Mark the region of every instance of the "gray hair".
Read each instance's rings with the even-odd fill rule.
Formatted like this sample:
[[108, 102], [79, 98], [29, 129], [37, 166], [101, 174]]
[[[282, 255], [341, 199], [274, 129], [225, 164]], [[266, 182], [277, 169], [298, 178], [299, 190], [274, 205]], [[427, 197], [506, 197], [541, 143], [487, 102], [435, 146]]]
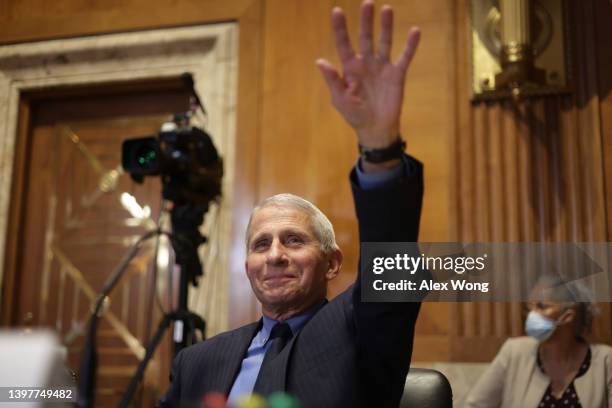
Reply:
[[252, 210], [247, 227], [245, 240], [248, 253], [249, 240], [251, 233], [251, 225], [254, 215], [260, 210], [268, 206], [289, 206], [297, 209], [308, 215], [315, 234], [320, 244], [321, 250], [327, 255], [338, 249], [332, 224], [322, 211], [309, 201], [305, 199], [295, 195], [287, 193], [283, 193], [272, 196], [265, 199]]
[[577, 316], [576, 325], [576, 337], [581, 337], [586, 334], [590, 333], [594, 316], [598, 313], [598, 309], [593, 300], [594, 298], [592, 291], [582, 283], [575, 280], [567, 282], [558, 275], [554, 274], [546, 274], [539, 277], [536, 284], [541, 286], [550, 291], [550, 295], [547, 300], [549, 300], [566, 304], [568, 308], [574, 308]]

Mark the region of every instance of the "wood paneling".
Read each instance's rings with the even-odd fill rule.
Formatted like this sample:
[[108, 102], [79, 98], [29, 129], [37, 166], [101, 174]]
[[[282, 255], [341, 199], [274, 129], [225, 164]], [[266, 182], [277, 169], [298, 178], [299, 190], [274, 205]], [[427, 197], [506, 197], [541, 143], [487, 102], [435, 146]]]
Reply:
[[[454, 155], [459, 167], [454, 175], [456, 212], [453, 230], [459, 240], [480, 242], [553, 241], [607, 241], [606, 198], [604, 188], [599, 104], [597, 92], [596, 52], [593, 46], [595, 42], [593, 0], [579, 4], [569, 2], [570, 45], [574, 52], [571, 63], [574, 80], [572, 96], [556, 96], [526, 100], [516, 104], [509, 101], [468, 104], [468, 80], [459, 85], [459, 113], [461, 125], [458, 129]], [[468, 361], [489, 361], [496, 353], [500, 344], [509, 336], [522, 335], [522, 317], [518, 305], [507, 303], [467, 303], [452, 311], [451, 360]], [[602, 305], [602, 313], [595, 321], [593, 340], [612, 342], [610, 305]], [[460, 76], [465, 78], [466, 32], [459, 28], [458, 48], [464, 50], [458, 60]]]
[[[173, 88], [141, 83], [130, 89], [123, 84], [119, 86], [105, 85], [104, 90], [80, 88], [81, 97], [72, 90], [26, 94], [22, 99], [21, 136], [17, 142], [20, 154], [16, 159], [17, 177], [15, 187], [21, 189], [20, 199], [12, 203], [13, 221], [10, 229], [20, 232], [11, 239], [14, 243], [7, 253], [7, 279], [3, 288], [3, 323], [13, 326], [40, 326], [54, 329], [67, 350], [67, 367], [78, 372], [84, 339], [84, 332], [95, 295], [132, 242], [150, 227], [137, 224], [134, 217], [121, 205], [120, 192], [130, 192], [142, 206], [148, 205], [152, 214], [158, 214], [162, 187], [158, 181], [136, 185], [126, 173], [117, 177], [117, 189], [105, 192], [101, 180], [111, 175], [121, 162], [121, 141], [125, 138], [156, 134], [160, 126], [172, 113], [188, 109], [189, 92], [180, 81], [172, 81]], [[161, 312], [154, 305], [156, 281], [149, 271], [152, 260], [153, 244], [138, 252], [110, 299], [109, 307], [100, 323], [98, 342], [99, 348], [98, 405], [115, 407], [139, 361], [137, 356], [155, 329], [152, 325], [161, 319]], [[167, 385], [171, 356], [169, 352], [170, 334], [166, 333], [160, 349], [151, 363], [143, 393], [138, 398], [143, 405], [150, 405]], [[163, 302], [169, 310], [170, 304], [165, 295]]]
[[[609, 138], [612, 121], [610, 91], [609, 65], [605, 64], [610, 35], [598, 34], [595, 44], [592, 30], [607, 28], [606, 12], [610, 7], [606, 0], [598, 0], [596, 14], [591, 2], [571, 2], [578, 29], [573, 32], [578, 91], [573, 99], [552, 98], [515, 109], [509, 104], [470, 105], [467, 21], [467, 0], [392, 1], [396, 15], [394, 55], [398, 53], [410, 26], [417, 23], [423, 30], [421, 47], [409, 74], [401, 128], [408, 142], [408, 151], [425, 163], [426, 191], [421, 233], [421, 241], [476, 240], [607, 239], [612, 223], [608, 206], [608, 230], [606, 224], [604, 186], [598, 118], [601, 118], [606, 154], [612, 157]], [[240, 36], [238, 113], [230, 291], [230, 326], [235, 327], [258, 317], [259, 311], [245, 276], [243, 234], [252, 206], [267, 195], [288, 190], [313, 200], [330, 216], [347, 259], [340, 276], [331, 287], [332, 296], [352, 282], [357, 260], [356, 225], [346, 176], [356, 158], [355, 136], [330, 105], [328, 92], [313, 63], [319, 56], [337, 62], [328, 16], [336, 4], [347, 10], [351, 35], [357, 34], [359, 0], [161, 0], [147, 1], [21, 0], [0, 2], [0, 42], [5, 43], [230, 20], [239, 21]], [[496, 304], [439, 304], [425, 304], [418, 321], [414, 360], [487, 360], [505, 337], [522, 333], [522, 318], [518, 305]], [[469, 347], [484, 351], [476, 355], [461, 351]], [[612, 168], [612, 159], [605, 159], [606, 169]], [[593, 63], [595, 54], [599, 55], [597, 69]], [[612, 175], [604, 180], [612, 187]], [[599, 101], [592, 97], [599, 90]], [[599, 21], [595, 28], [589, 21]]]
[[169, 0], [155, 0], [154, 2], [141, 0], [115, 1], [99, 0], [95, 1], [77, 0], [61, 0], [54, 2], [39, 0], [2, 1], [4, 7], [0, 6], [0, 43], [11, 43], [44, 39], [78, 36], [176, 26], [238, 20], [255, 4], [260, 2], [255, 0], [183, 0], [179, 1]]
[[230, 265], [230, 305], [229, 312], [230, 326], [234, 327], [251, 321], [258, 313], [256, 302], [244, 273], [244, 251], [243, 236], [250, 211], [257, 200], [257, 163], [261, 158], [258, 152], [261, 114], [261, 81], [263, 64], [264, 0], [188, 0], [184, 1], [164, 0], [145, 1], [141, 0], [110, 1], [61, 0], [51, 3], [38, 0], [14, 1], [0, 1], [0, 44], [99, 34], [228, 21], [237, 21], [240, 32], [239, 40], [238, 111], [236, 142], [236, 159], [232, 241]]
[[604, 73], [612, 73], [612, 23], [612, 5], [609, 1], [603, 0], [598, 0], [595, 5], [596, 27], [595, 47], [597, 52], [598, 94], [600, 106], [601, 130], [604, 147], [604, 153], [607, 214], [607, 240], [612, 242], [612, 130], [612, 75]]
[[[84, 7], [77, 0], [62, 0], [55, 5], [44, 5], [34, 0], [26, 0], [5, 9], [4, 17], [11, 23], [0, 32], [0, 39], [7, 42], [206, 22], [229, 18], [238, 20], [240, 29], [239, 95], [236, 173], [230, 295], [230, 325], [235, 326], [258, 318], [258, 307], [244, 276], [242, 236], [252, 205], [269, 194], [289, 190], [314, 201], [329, 215], [336, 228], [339, 243], [346, 253], [343, 272], [331, 287], [330, 294], [334, 295], [349, 285], [354, 278], [357, 263], [356, 228], [347, 175], [357, 156], [355, 136], [330, 104], [328, 92], [314, 65], [315, 58], [324, 57], [337, 62], [334, 41], [329, 25], [330, 10], [336, 5], [343, 7], [348, 13], [350, 31], [354, 39], [357, 33], [360, 0], [320, 1], [274, 0], [247, 3], [243, 1], [203, 2], [181, 2], [181, 6], [161, 0], [146, 4], [147, 13], [136, 13], [142, 4], [137, 0]], [[453, 224], [450, 217], [452, 207], [450, 175], [457, 162], [451, 160], [452, 142], [458, 122], [455, 61], [456, 57], [455, 30], [466, 22], [456, 19], [456, 2], [448, 0], [425, 1], [390, 1], [396, 11], [394, 56], [399, 53], [410, 26], [419, 24], [423, 33], [421, 46], [409, 73], [401, 129], [408, 142], [408, 151], [425, 163], [426, 190], [421, 235], [422, 241], [448, 241]], [[440, 360], [449, 355], [449, 335], [454, 307], [446, 304], [426, 304], [422, 309], [417, 328], [418, 335], [414, 355], [415, 360]]]
[[[2, 325], [8, 325], [15, 322], [10, 322], [18, 303], [14, 291], [18, 284], [19, 277], [17, 276], [19, 244], [23, 238], [24, 232], [22, 227], [24, 220], [23, 205], [24, 207], [26, 185], [25, 181], [27, 176], [26, 168], [28, 149], [28, 143], [16, 143], [15, 150], [15, 162], [13, 180], [11, 188], [11, 207], [8, 214], [9, 219], [17, 221], [8, 224], [7, 236], [12, 238], [7, 241], [5, 259], [0, 260], [4, 263], [6, 271], [3, 275], [0, 317]], [[31, 107], [28, 100], [20, 99], [17, 140], [28, 141], [30, 133]]]
[[[599, 103], [603, 152], [605, 187], [607, 231], [606, 237], [608, 242], [612, 241], [612, 73], [612, 27], [612, 4], [606, 0], [597, 0], [594, 7], [595, 25], [595, 38], [594, 45], [596, 54], [597, 70], [597, 87]], [[610, 327], [612, 323], [608, 320], [610, 324], [606, 325], [604, 320], [596, 329], [596, 335], [609, 341], [612, 336]], [[612, 304], [601, 304], [602, 316], [612, 316]]]
[[246, 278], [244, 265], [245, 253], [244, 236], [251, 210], [258, 201], [257, 185], [259, 177], [257, 167], [262, 155], [260, 144], [261, 121], [263, 61], [264, 1], [254, 0], [237, 16], [239, 28], [238, 106], [236, 141], [236, 160], [233, 211], [230, 266], [229, 327], [236, 327], [251, 322], [258, 313], [259, 307]]
[[[259, 311], [244, 274], [243, 232], [252, 206], [267, 195], [281, 191], [293, 191], [313, 200], [329, 215], [337, 229], [338, 241], [347, 253], [343, 272], [330, 289], [332, 296], [352, 283], [357, 262], [357, 231], [347, 178], [348, 173], [357, 158], [355, 137], [330, 104], [328, 92], [314, 65], [315, 58], [324, 57], [336, 61], [336, 52], [329, 21], [332, 7], [338, 4], [348, 12], [351, 33], [356, 36], [360, 0], [278, 1], [184, 1], [179, 3], [162, 0], [144, 3], [140, 0], [86, 3], [75, 0], [64, 0], [51, 4], [35, 0], [8, 3], [1, 11], [0, 42], [11, 42], [209, 22], [231, 19], [239, 22], [240, 38], [237, 148], [234, 200], [234, 226], [230, 267], [230, 326], [235, 327], [258, 317]], [[444, 241], [449, 238], [449, 190], [447, 181], [451, 166], [449, 159], [455, 116], [455, 101], [453, 72], [453, 0], [439, 0], [431, 2], [392, 1], [396, 14], [394, 55], [398, 55], [411, 25], [419, 25], [424, 33], [420, 51], [409, 73], [406, 102], [401, 125], [409, 146], [408, 150], [426, 164], [426, 193], [421, 236], [421, 240]], [[419, 324], [418, 333], [438, 336], [439, 342], [444, 338], [448, 325], [446, 305], [425, 305]]]
[[[335, 227], [338, 242], [345, 255], [341, 275], [331, 283], [330, 295], [334, 296], [354, 281], [358, 262], [357, 228], [347, 175], [357, 158], [356, 136], [331, 105], [328, 91], [313, 62], [320, 56], [338, 64], [333, 36], [329, 26], [330, 12], [334, 5], [346, 10], [351, 37], [357, 39], [360, 0], [327, 1], [269, 0], [266, 4], [261, 138], [257, 193], [260, 198], [282, 192], [290, 192], [303, 196], [317, 204], [330, 218]], [[420, 240], [425, 241], [447, 241], [449, 237], [449, 190], [447, 181], [451, 166], [449, 160], [455, 115], [452, 71], [453, 62], [452, 1], [419, 2], [415, 1], [388, 1], [395, 11], [394, 44], [392, 55], [397, 56], [404, 45], [409, 28], [414, 25], [420, 26], [423, 32], [422, 42], [408, 74], [405, 103], [401, 121], [401, 130], [407, 140], [408, 151], [425, 163], [425, 177], [426, 191]], [[413, 354], [415, 360], [433, 360], [443, 358], [431, 345], [433, 341], [448, 350], [448, 305], [426, 304], [422, 309], [417, 328], [418, 336], [426, 336], [427, 341], [418, 341]]]

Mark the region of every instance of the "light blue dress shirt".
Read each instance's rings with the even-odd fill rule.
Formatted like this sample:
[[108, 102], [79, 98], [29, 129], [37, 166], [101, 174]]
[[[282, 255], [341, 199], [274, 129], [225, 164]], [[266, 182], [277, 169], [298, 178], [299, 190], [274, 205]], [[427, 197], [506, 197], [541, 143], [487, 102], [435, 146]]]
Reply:
[[[238, 400], [241, 396], [248, 395], [252, 393], [261, 366], [266, 352], [270, 345], [269, 339], [272, 329], [278, 322], [263, 315], [263, 322], [262, 326], [253, 339], [242, 362], [241, 368], [228, 396], [228, 401], [231, 407], [236, 405]], [[300, 314], [293, 316], [285, 321], [289, 325], [294, 337], [304, 325], [325, 303], [322, 303]]]
[[[263, 322], [262, 326], [253, 339], [242, 362], [240, 370], [228, 396], [228, 402], [230, 406], [235, 406], [241, 397], [252, 393], [255, 383], [263, 361], [265, 354], [271, 343], [268, 341], [273, 327], [278, 322], [263, 315]], [[357, 162], [356, 169], [357, 178], [361, 188], [366, 190], [384, 186], [390, 183], [408, 172], [407, 166], [405, 161], [400, 165], [388, 171], [377, 173], [364, 173], [361, 167], [360, 161]], [[289, 324], [294, 337], [306, 323], [325, 303], [319, 305], [291, 318], [285, 321]]]
[[364, 191], [386, 186], [402, 176], [409, 173], [408, 163], [406, 159], [402, 157], [402, 163], [399, 165], [387, 171], [375, 173], [366, 173], [362, 170], [361, 159], [359, 159], [355, 167], [359, 185]]

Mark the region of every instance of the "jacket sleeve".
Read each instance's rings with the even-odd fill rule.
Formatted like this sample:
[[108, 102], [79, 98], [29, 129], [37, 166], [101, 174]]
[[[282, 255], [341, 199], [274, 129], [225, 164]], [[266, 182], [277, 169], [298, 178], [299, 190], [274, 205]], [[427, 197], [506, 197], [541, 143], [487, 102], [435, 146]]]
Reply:
[[466, 405], [467, 408], [496, 408], [501, 406], [503, 394], [504, 386], [506, 382], [506, 376], [512, 353], [509, 341], [507, 340], [502, 347], [492, 362], [478, 380], [467, 396]]
[[[375, 303], [361, 301], [361, 271], [359, 271], [352, 295], [353, 314], [356, 336], [358, 356], [366, 387], [376, 391], [376, 400], [371, 402], [379, 406], [397, 406], [400, 401], [409, 367], [413, 343], [414, 329], [420, 306], [418, 302]], [[403, 156], [404, 174], [392, 182], [378, 188], [361, 190], [354, 169], [351, 175], [352, 189], [359, 226], [360, 242], [416, 242], [418, 237], [423, 191], [423, 173], [422, 164], [409, 156]]]

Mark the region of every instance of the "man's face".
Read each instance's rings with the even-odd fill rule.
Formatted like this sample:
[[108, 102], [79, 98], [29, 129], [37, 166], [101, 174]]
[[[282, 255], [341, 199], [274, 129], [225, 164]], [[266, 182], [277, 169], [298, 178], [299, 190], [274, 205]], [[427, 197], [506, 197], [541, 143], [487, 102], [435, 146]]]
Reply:
[[298, 312], [323, 300], [326, 294], [327, 281], [336, 276], [340, 266], [341, 258], [339, 251], [327, 256], [321, 249], [308, 215], [302, 211], [291, 206], [282, 206], [273, 204], [264, 207], [255, 213], [251, 221], [250, 236], [248, 242], [246, 265], [246, 272], [256, 296], [266, 310], [283, 311], [290, 310]]

